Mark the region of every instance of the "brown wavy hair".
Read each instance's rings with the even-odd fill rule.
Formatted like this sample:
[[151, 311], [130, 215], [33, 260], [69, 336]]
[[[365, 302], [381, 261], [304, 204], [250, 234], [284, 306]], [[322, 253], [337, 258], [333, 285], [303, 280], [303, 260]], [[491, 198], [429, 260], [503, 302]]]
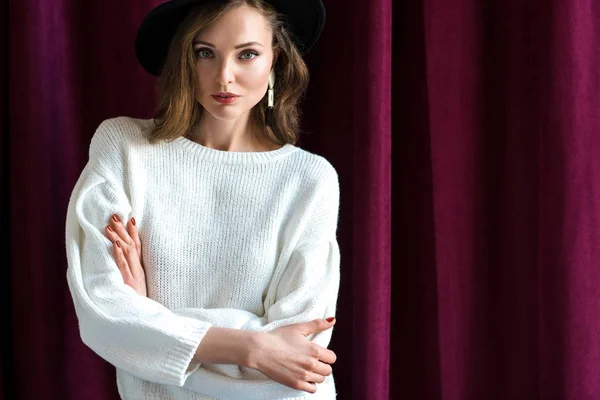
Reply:
[[294, 43], [292, 32], [287, 29], [284, 19], [271, 5], [262, 0], [214, 0], [192, 8], [176, 32], [169, 48], [165, 63], [157, 82], [158, 90], [158, 104], [154, 114], [155, 127], [150, 134], [149, 139], [152, 144], [162, 140], [172, 140], [182, 136], [189, 137], [193, 127], [200, 121], [204, 109], [196, 99], [195, 94], [197, 89], [196, 76], [196, 56], [193, 49], [193, 40], [199, 32], [211, 25], [229, 11], [236, 8], [246, 6], [259, 12], [265, 19], [273, 34], [272, 44], [274, 52], [278, 51], [278, 56], [274, 66], [276, 76], [274, 89], [275, 97], [273, 110], [268, 109], [266, 92], [263, 99], [252, 108], [250, 118], [264, 129], [264, 133], [269, 140], [278, 145], [289, 143], [296, 144], [298, 139], [301, 113], [299, 105], [308, 85], [309, 77], [308, 69], [300, 53]]

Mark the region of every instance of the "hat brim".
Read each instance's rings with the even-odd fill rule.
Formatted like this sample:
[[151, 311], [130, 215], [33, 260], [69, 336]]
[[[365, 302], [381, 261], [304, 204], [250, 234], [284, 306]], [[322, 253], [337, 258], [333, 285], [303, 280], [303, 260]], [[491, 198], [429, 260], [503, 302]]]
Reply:
[[[192, 7], [201, 4], [207, 0], [171, 0], [156, 7], [149, 12], [142, 22], [137, 32], [134, 46], [137, 59], [144, 69], [152, 75], [159, 76], [167, 56], [169, 45], [179, 26], [185, 18]], [[294, 42], [301, 54], [306, 54], [314, 45], [318, 39], [323, 29], [326, 16], [324, 5], [320, 0], [265, 0], [272, 5], [277, 11], [283, 15], [294, 38]]]

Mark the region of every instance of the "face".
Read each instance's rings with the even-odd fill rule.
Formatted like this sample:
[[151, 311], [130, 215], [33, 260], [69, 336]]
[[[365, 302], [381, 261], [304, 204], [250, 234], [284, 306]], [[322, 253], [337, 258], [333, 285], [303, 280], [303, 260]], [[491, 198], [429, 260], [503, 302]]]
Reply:
[[[272, 34], [264, 18], [256, 11], [246, 8], [238, 8], [229, 12], [214, 24], [196, 36], [193, 44], [196, 57], [197, 100], [212, 117], [223, 120], [232, 120], [248, 116], [252, 108], [264, 97], [268, 87], [268, 79], [273, 63]], [[239, 96], [232, 103], [224, 104], [212, 97], [218, 92], [229, 92]]]

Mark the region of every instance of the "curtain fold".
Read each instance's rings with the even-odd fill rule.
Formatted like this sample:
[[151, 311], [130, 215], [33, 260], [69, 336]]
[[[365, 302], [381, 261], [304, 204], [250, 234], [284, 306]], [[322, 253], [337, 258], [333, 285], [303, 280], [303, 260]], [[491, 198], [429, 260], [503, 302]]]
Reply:
[[[9, 123], [8, 118], [8, 61], [5, 56], [0, 63], [0, 189], [0, 210], [6, 210], [8, 206], [8, 179], [7, 135]], [[13, 378], [11, 366], [13, 358], [12, 343], [12, 330], [8, 328], [5, 332], [6, 337], [0, 346], [0, 400], [8, 399], [12, 394], [10, 383]], [[12, 310], [10, 298], [10, 273], [5, 273], [0, 280], [0, 311], [9, 322], [12, 318]], [[8, 3], [4, 2], [0, 7], [0, 54], [8, 55]], [[9, 221], [7, 212], [1, 212], [0, 217], [0, 236], [5, 239], [0, 245], [0, 250], [4, 256], [5, 264], [9, 259], [10, 240], [9, 233]]]
[[401, 194], [394, 198], [395, 223], [394, 238], [395, 247], [392, 311], [392, 398], [461, 400], [474, 399], [600, 399], [600, 385], [596, 377], [600, 369], [600, 330], [597, 259], [599, 246], [599, 123], [600, 10], [593, 1], [516, 2], [493, 3], [476, 0], [445, 1], [429, 0], [419, 4], [402, 4], [400, 56], [395, 63], [398, 118], [393, 121], [399, 144], [394, 160]]

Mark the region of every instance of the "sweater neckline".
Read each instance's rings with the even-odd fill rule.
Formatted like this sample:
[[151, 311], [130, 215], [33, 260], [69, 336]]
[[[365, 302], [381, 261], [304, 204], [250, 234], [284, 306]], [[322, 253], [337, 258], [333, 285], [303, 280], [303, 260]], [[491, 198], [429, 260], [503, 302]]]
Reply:
[[274, 150], [253, 152], [234, 152], [215, 149], [204, 146], [185, 137], [181, 136], [173, 140], [173, 143], [186, 151], [194, 154], [203, 160], [216, 163], [235, 164], [243, 164], [261, 162], [266, 162], [278, 159], [299, 149], [292, 144], [287, 143], [278, 149]]

